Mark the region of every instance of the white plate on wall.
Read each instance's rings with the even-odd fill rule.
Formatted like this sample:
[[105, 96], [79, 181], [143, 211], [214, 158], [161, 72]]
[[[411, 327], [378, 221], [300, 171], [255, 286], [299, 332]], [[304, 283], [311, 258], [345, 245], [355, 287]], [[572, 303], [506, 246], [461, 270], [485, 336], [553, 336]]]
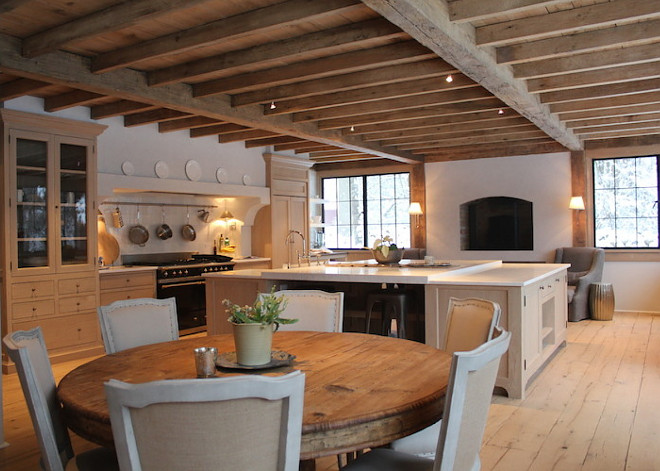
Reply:
[[167, 178], [169, 175], [169, 168], [166, 162], [162, 161], [158, 161], [155, 165], [154, 170], [155, 170], [155, 174], [160, 178]]
[[124, 161], [121, 165], [121, 169], [124, 174], [125, 175], [130, 176], [134, 175], [135, 171], [134, 165], [129, 161]]
[[248, 186], [250, 185], [252, 180], [251, 179], [250, 175], [246, 174], [242, 176], [242, 181], [244, 185]]
[[188, 160], [185, 166], [185, 172], [188, 179], [192, 181], [199, 181], [201, 177], [202, 173], [201, 166], [197, 161], [193, 160]]
[[228, 173], [226, 169], [221, 167], [216, 170], [216, 178], [219, 183], [225, 183], [227, 180]]

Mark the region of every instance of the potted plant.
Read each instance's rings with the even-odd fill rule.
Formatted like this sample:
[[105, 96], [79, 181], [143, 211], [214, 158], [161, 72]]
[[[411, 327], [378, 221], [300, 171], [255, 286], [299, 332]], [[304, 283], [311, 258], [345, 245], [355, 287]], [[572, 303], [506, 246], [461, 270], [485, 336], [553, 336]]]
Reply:
[[232, 323], [234, 339], [236, 350], [237, 362], [242, 365], [253, 366], [268, 364], [271, 360], [272, 334], [278, 329], [280, 324], [289, 324], [297, 322], [297, 319], [290, 319], [279, 317], [287, 306], [287, 301], [284, 295], [276, 296], [274, 285], [269, 294], [259, 295], [252, 306], [240, 306], [227, 299], [223, 300], [223, 304], [227, 307], [226, 311], [230, 314], [228, 321]]
[[396, 264], [402, 259], [403, 253], [403, 249], [397, 247], [390, 236], [386, 236], [375, 240], [372, 252], [374, 257], [378, 263], [385, 264]]

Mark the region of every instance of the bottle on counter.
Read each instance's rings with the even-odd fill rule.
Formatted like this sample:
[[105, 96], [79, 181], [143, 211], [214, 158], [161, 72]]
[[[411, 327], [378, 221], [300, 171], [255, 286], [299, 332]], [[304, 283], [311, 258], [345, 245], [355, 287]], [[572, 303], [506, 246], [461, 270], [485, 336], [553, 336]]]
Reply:
[[225, 237], [224, 241], [224, 245], [225, 247], [229, 247], [230, 245], [230, 239], [227, 235], [227, 237]]

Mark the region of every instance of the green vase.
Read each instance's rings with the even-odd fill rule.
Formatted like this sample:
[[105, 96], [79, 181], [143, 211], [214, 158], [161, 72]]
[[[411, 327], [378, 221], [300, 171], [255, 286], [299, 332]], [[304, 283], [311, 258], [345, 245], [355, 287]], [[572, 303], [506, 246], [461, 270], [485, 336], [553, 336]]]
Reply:
[[234, 341], [236, 349], [237, 362], [242, 365], [249, 366], [255, 366], [268, 364], [271, 360], [272, 336], [275, 329], [276, 331], [276, 324], [262, 325], [264, 324], [239, 324], [233, 323], [233, 329]]

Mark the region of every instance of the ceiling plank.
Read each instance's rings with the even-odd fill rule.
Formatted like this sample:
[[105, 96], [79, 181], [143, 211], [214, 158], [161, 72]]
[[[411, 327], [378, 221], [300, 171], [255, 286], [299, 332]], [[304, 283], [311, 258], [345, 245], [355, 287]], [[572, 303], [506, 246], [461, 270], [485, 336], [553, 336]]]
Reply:
[[51, 86], [50, 82], [46, 82], [37, 80], [19, 78], [10, 82], [3, 83], [0, 89], [0, 102], [35, 93]]
[[124, 126], [127, 127], [150, 124], [175, 119], [191, 115], [188, 113], [170, 109], [161, 108], [158, 109], [136, 113], [124, 116]]
[[195, 128], [215, 124], [221, 124], [220, 121], [202, 116], [195, 116], [191, 117], [187, 117], [159, 123], [159, 132], [164, 133]]
[[436, 56], [425, 47], [414, 41], [403, 41], [384, 46], [340, 54], [301, 62], [279, 67], [269, 68], [267, 74], [261, 71], [236, 75], [193, 84], [193, 96], [200, 97], [223, 93], [235, 93], [297, 83], [302, 80], [322, 78], [331, 75], [348, 73], [373, 68], [401, 64], [407, 64], [417, 61], [434, 59], [438, 60]]
[[587, 119], [583, 120], [569, 121], [566, 122], [567, 126], [571, 128], [580, 128], [590, 126], [605, 126], [613, 124], [620, 124], [634, 122], [639, 122], [660, 120], [660, 112], [657, 113], [637, 114]]
[[632, 65], [647, 62], [657, 62], [659, 45], [655, 43], [604, 51], [580, 53], [574, 55], [512, 65], [513, 73], [516, 78], [531, 78], [604, 68], [614, 66]]
[[44, 101], [44, 109], [49, 112], [53, 112], [77, 106], [80, 106], [91, 103], [101, 98], [105, 97], [104, 95], [83, 90], [76, 90], [58, 95], [46, 97]]
[[376, 159], [381, 160], [377, 157], [369, 154], [363, 154], [365, 155], [348, 156], [326, 157], [315, 159], [314, 160], [315, 163], [329, 163], [352, 162], [363, 161]]
[[513, 42], [520, 42], [540, 39], [551, 36], [558, 36], [563, 33], [567, 33], [588, 27], [599, 27], [612, 26], [623, 23], [656, 18], [660, 15], [655, 1], [643, 0], [616, 0], [613, 1], [564, 10], [546, 14], [516, 19], [483, 26], [476, 29], [476, 44], [480, 46], [491, 45], [504, 45]]
[[352, 116], [397, 110], [401, 110], [454, 103], [478, 101], [492, 98], [490, 92], [479, 87], [430, 93], [399, 98], [386, 99], [378, 101], [338, 106], [316, 110], [305, 111], [293, 113], [292, 118], [294, 122], [314, 121]]
[[385, 20], [379, 18], [310, 33], [304, 35], [263, 44], [246, 49], [234, 51], [156, 70], [148, 73], [149, 84], [154, 86], [189, 80], [200, 80], [220, 71], [227, 71], [247, 65], [261, 64], [266, 67], [284, 58], [302, 60], [322, 51], [328, 55], [340, 52], [348, 46], [354, 49], [359, 46], [363, 48], [381, 45], [386, 41], [402, 39], [406, 36], [401, 30]]
[[526, 131], [504, 135], [488, 135], [482, 134], [455, 138], [441, 139], [415, 144], [405, 144], [397, 147], [398, 148], [415, 152], [426, 153], [431, 149], [468, 144], [478, 144], [496, 142], [504, 142], [519, 141], [533, 139], [548, 139], [547, 135], [541, 131], [536, 130]]
[[91, 119], [100, 119], [123, 115], [155, 108], [154, 105], [143, 103], [127, 100], [120, 100], [115, 102], [91, 106]]
[[420, 144], [432, 142], [440, 142], [447, 139], [467, 138], [476, 137], [513, 135], [522, 136], [526, 133], [536, 135], [540, 132], [533, 124], [529, 123], [514, 127], [500, 128], [479, 130], [478, 132], [470, 130], [445, 130], [442, 132], [424, 135], [409, 135], [398, 138], [381, 141], [383, 145], [390, 145], [398, 147], [415, 144]]
[[536, 9], [539, 7], [548, 7], [565, 2], [565, 0], [501, 0], [495, 1], [473, 0], [454, 0], [449, 3], [449, 15], [451, 20], [458, 23], [479, 20], [495, 15], [505, 13], [510, 14], [523, 12], [529, 9]]
[[642, 129], [638, 130], [622, 131], [600, 132], [581, 135], [585, 140], [608, 139], [625, 137], [638, 136], [647, 136], [656, 135], [657, 138], [660, 138], [660, 127], [656, 127], [658, 128]]
[[16, 9], [30, 2], [30, 0], [3, 0], [0, 4], [0, 14], [7, 13]]
[[331, 13], [339, 13], [360, 4], [353, 0], [328, 0], [321, 2], [306, 0], [290, 0], [283, 3], [279, 3], [218, 20], [199, 26], [122, 48], [98, 55], [92, 62], [92, 70], [98, 73], [105, 72], [137, 63], [146, 60], [187, 51], [196, 47], [210, 45], [223, 41], [237, 39], [256, 32], [265, 32], [275, 27], [285, 27], [293, 25], [303, 20], [312, 19]]
[[543, 77], [536, 79], [531, 79], [526, 82], [531, 93], [546, 92], [611, 83], [630, 81], [660, 77], [660, 64], [656, 61], [622, 67], [612, 67], [596, 70]]
[[190, 86], [179, 84], [155, 88], [147, 85], [144, 73], [131, 69], [121, 69], [104, 74], [92, 74], [89, 69], [89, 60], [75, 54], [59, 51], [40, 56], [38, 60], [25, 60], [20, 53], [20, 40], [0, 33], [0, 72], [31, 79], [49, 81], [55, 84], [71, 86], [93, 92], [113, 96], [117, 98], [163, 106], [186, 113], [204, 116], [301, 138], [371, 153], [378, 156], [408, 163], [421, 162], [423, 158], [409, 153], [386, 150], [372, 143], [368, 144], [353, 136], [343, 136], [339, 131], [322, 131], [316, 126], [310, 123], [293, 123], [288, 116], [274, 116], [264, 121], [261, 107], [232, 108], [227, 97], [215, 97], [195, 98], [190, 95]]
[[539, 142], [529, 143], [525, 142], [517, 143], [508, 143], [499, 145], [489, 144], [478, 146], [473, 145], [467, 146], [459, 146], [442, 150], [426, 156], [426, 162], [438, 162], [500, 157], [517, 156], [547, 153], [565, 152], [566, 148], [553, 141]]
[[634, 114], [639, 114], [654, 113], [658, 111], [658, 106], [657, 102], [652, 104], [647, 104], [627, 106], [623, 106], [615, 108], [588, 109], [563, 113], [559, 114], [560, 119], [567, 121], [571, 121], [596, 118], [622, 116]]
[[539, 95], [543, 103], [556, 103], [584, 99], [606, 97], [652, 91], [660, 90], [660, 78], [651, 79], [602, 85], [543, 93]]
[[264, 138], [262, 139], [245, 141], [245, 147], [248, 148], [259, 147], [279, 144], [283, 144], [295, 142], [295, 138], [288, 136], [280, 136], [276, 137]]
[[261, 129], [249, 129], [241, 132], [226, 134], [218, 136], [220, 143], [228, 143], [233, 142], [244, 141], [252, 139], [265, 138], [269, 138], [281, 136], [281, 134], [277, 134], [272, 132], [260, 130]]
[[491, 51], [479, 49], [474, 43], [473, 30], [465, 25], [454, 24], [449, 19], [445, 3], [431, 0], [363, 0], [363, 2], [387, 18], [462, 72], [480, 84], [516, 111], [530, 120], [551, 137], [572, 150], [582, 150], [582, 142], [562, 124], [537, 97], [529, 93], [524, 83], [515, 79], [509, 68], [497, 65]]
[[660, 38], [660, 20], [655, 20], [633, 24], [617, 26], [610, 28], [584, 32], [536, 41], [525, 42], [497, 48], [497, 62], [509, 64], [549, 58], [559, 56], [605, 49], [606, 48], [619, 48], [646, 42], [652, 42]]
[[652, 92], [631, 94], [605, 98], [578, 100], [561, 103], [557, 103], [550, 105], [552, 111], [556, 113], [564, 113], [574, 111], [580, 111], [598, 109], [606, 109], [640, 104], [656, 103], [660, 103], [660, 92], [654, 91]]
[[249, 127], [244, 126], [232, 123], [226, 123], [222, 124], [207, 126], [196, 128], [190, 130], [190, 138], [203, 137], [213, 135], [217, 135], [230, 132], [238, 132], [250, 129]]
[[648, 136], [638, 136], [619, 139], [603, 140], [588, 142], [585, 144], [586, 150], [605, 149], [609, 149], [615, 147], [623, 148], [630, 147], [640, 147], [652, 145], [657, 145], [660, 141], [660, 135], [650, 135]]
[[574, 131], [579, 135], [590, 133], [594, 133], [616, 131], [638, 130], [658, 128], [660, 127], [660, 120], [654, 120], [650, 121], [644, 121], [631, 123], [615, 124], [604, 126], [587, 126], [574, 128]]
[[30, 36], [24, 40], [22, 49], [24, 57], [33, 58], [44, 53], [54, 51], [61, 48], [69, 43], [79, 41], [100, 34], [132, 26], [139, 22], [152, 19], [164, 14], [191, 7], [210, 0], [130, 0], [95, 12]]
[[265, 114], [270, 115], [317, 109], [350, 104], [370, 102], [380, 100], [414, 96], [436, 92], [458, 90], [463, 88], [478, 87], [475, 82], [461, 74], [454, 74], [450, 84], [443, 78], [434, 77], [418, 80], [410, 80], [355, 89], [276, 102], [276, 109], [265, 108]]
[[356, 89], [361, 87], [383, 85], [412, 79], [417, 80], [449, 74], [454, 74], [458, 72], [454, 67], [438, 59], [376, 68], [357, 72], [340, 74], [333, 76], [321, 78], [279, 86], [274, 86], [254, 91], [237, 94], [232, 97], [232, 106], [238, 106], [305, 97], [309, 96]]

